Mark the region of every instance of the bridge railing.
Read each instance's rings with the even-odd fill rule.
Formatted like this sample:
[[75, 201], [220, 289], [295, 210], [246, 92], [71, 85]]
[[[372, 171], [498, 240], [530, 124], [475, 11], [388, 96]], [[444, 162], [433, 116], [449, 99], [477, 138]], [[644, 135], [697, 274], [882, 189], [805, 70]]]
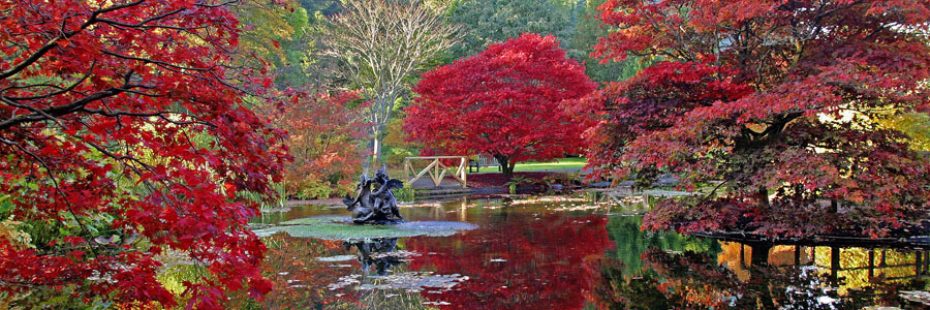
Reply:
[[[425, 176], [429, 177], [435, 187], [440, 187], [442, 181], [446, 176], [450, 176], [460, 184], [463, 188], [467, 188], [467, 177], [468, 157], [464, 156], [419, 156], [417, 157], [406, 157], [403, 164], [406, 183], [412, 185], [417, 181]], [[447, 166], [442, 162], [451, 160], [458, 163]], [[423, 169], [417, 169], [416, 166], [429, 162]]]

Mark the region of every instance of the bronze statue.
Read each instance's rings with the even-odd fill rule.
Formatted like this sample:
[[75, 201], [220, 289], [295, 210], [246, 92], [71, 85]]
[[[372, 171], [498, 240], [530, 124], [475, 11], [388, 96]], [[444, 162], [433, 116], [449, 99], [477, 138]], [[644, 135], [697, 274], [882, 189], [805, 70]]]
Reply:
[[[360, 182], [357, 186], [357, 191], [355, 200], [347, 196], [344, 200], [348, 210], [352, 212], [353, 222], [358, 224], [367, 223], [391, 223], [403, 220], [403, 218], [399, 213], [397, 201], [391, 189], [403, 188], [403, 182], [399, 180], [390, 178], [387, 174], [386, 167], [383, 166], [377, 173], [374, 180], [369, 180], [365, 174], [361, 176]], [[372, 185], [376, 186], [377, 190], [372, 192]]]

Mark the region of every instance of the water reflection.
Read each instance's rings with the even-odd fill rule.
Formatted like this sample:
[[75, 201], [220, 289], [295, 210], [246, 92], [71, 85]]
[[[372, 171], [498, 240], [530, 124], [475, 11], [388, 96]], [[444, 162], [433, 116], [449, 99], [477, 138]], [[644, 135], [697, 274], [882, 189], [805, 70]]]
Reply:
[[411, 267], [422, 270], [430, 270], [439, 273], [459, 273], [469, 276], [469, 280], [449, 291], [425, 297], [450, 304], [445, 309], [579, 309], [585, 305], [584, 292], [591, 289], [592, 272], [584, 268], [584, 262], [602, 255], [609, 245], [605, 227], [607, 220], [602, 216], [567, 216], [560, 214], [522, 214], [505, 209], [487, 218], [487, 227], [451, 239], [415, 238], [407, 242], [410, 249], [420, 252], [432, 252], [429, 256], [412, 261]]
[[348, 250], [354, 247], [358, 252], [358, 261], [360, 262], [362, 271], [366, 275], [370, 274], [370, 266], [375, 266], [376, 271], [375, 274], [380, 275], [386, 275], [388, 270], [393, 266], [403, 264], [404, 260], [402, 255], [398, 255], [397, 248], [397, 244], [398, 238], [378, 238], [370, 240], [351, 240], [343, 242], [344, 248]]
[[[425, 204], [400, 210], [408, 220], [468, 221], [480, 228], [445, 237], [379, 238], [341, 242], [294, 238], [281, 233], [264, 239], [270, 248], [263, 269], [278, 285], [263, 303], [262, 308], [375, 309], [584, 309], [748, 309], [858, 309], [873, 305], [914, 307], [899, 296], [901, 291], [926, 289], [925, 278], [930, 265], [927, 252], [898, 248], [810, 245], [770, 245], [685, 236], [672, 232], [653, 233], [640, 230], [641, 216], [630, 215], [642, 207], [634, 203], [632, 213], [621, 205], [593, 204], [581, 198], [547, 198], [507, 200], [477, 199]], [[281, 216], [283, 220], [329, 214], [340, 214], [341, 210], [311, 207], [292, 210]]]
[[[909, 250], [790, 246], [782, 245], [770, 247], [734, 242], [720, 242], [720, 251], [716, 254], [691, 251], [679, 252], [653, 247], [641, 254], [642, 269], [629, 269], [622, 259], [608, 256], [594, 263], [600, 272], [591, 300], [601, 309], [729, 308], [734, 309], [859, 309], [868, 306], [900, 306], [915, 307], [913, 303], [898, 297], [901, 291], [926, 289], [926, 283], [922, 278], [926, 273], [922, 252]], [[886, 258], [883, 263], [878, 258], [881, 254]]]

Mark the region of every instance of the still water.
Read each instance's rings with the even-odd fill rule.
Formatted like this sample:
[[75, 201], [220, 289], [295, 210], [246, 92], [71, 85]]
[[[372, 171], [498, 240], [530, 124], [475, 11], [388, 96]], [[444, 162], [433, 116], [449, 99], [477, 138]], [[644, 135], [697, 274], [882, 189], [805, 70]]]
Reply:
[[[740, 243], [685, 236], [671, 232], [652, 233], [640, 231], [641, 218], [634, 209], [580, 198], [551, 196], [502, 200], [498, 198], [462, 198], [454, 201], [411, 204], [400, 209], [408, 221], [454, 221], [474, 224], [478, 227], [446, 236], [423, 236], [392, 238], [356, 238], [349, 241], [316, 239], [279, 232], [264, 238], [269, 249], [262, 269], [275, 283], [275, 289], [260, 304], [263, 309], [721, 309], [775, 308], [788, 309], [859, 309], [872, 306], [920, 307], [911, 300], [922, 299], [929, 260], [924, 251], [910, 249], [809, 246], [773, 246], [765, 256]], [[266, 214], [256, 222], [262, 226], [292, 219], [347, 214], [343, 209], [304, 205], [285, 212]]]

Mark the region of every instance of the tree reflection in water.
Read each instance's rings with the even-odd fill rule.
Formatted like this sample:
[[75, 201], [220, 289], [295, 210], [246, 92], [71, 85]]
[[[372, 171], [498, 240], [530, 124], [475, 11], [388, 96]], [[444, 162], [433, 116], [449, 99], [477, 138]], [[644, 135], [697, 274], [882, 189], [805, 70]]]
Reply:
[[452, 290], [438, 294], [424, 294], [424, 298], [450, 303], [442, 309], [581, 309], [585, 303], [584, 292], [590, 290], [593, 274], [583, 268], [584, 261], [601, 256], [609, 245], [605, 227], [607, 220], [602, 216], [593, 215], [573, 217], [556, 214], [541, 215], [537, 218], [523, 214], [508, 214], [505, 208], [500, 217], [492, 218], [492, 225], [454, 237], [452, 240], [432, 238], [413, 238], [405, 244], [413, 251], [434, 254], [413, 261], [410, 267], [420, 270], [430, 270], [440, 273], [459, 273], [470, 276], [468, 280]]
[[317, 257], [328, 257], [344, 253], [341, 242], [324, 240], [295, 238], [282, 234], [264, 238], [267, 249], [266, 256], [262, 265], [263, 274], [274, 282], [274, 288], [262, 302], [261, 308], [270, 309], [285, 309], [302, 305], [320, 305], [351, 302], [355, 301], [354, 295], [336, 296], [328, 290], [327, 285], [336, 281], [341, 277], [350, 272], [349, 268], [333, 268], [340, 263], [319, 261]]
[[[689, 251], [681, 253], [655, 248], [648, 249], [641, 255], [644, 268], [630, 272], [621, 259], [609, 257], [590, 262], [589, 268], [599, 271], [600, 275], [589, 298], [600, 309], [827, 309], [861, 309], [868, 306], [913, 306], [898, 298], [898, 291], [910, 289], [923, 289], [927, 283], [920, 278], [927, 273], [923, 262], [916, 259], [920, 252], [901, 250], [871, 250], [858, 248], [774, 246], [763, 255], [764, 247], [757, 247], [754, 254], [751, 246], [733, 242], [721, 242], [722, 250], [717, 256]], [[885, 265], [880, 265], [875, 258], [878, 251], [885, 252]]]

